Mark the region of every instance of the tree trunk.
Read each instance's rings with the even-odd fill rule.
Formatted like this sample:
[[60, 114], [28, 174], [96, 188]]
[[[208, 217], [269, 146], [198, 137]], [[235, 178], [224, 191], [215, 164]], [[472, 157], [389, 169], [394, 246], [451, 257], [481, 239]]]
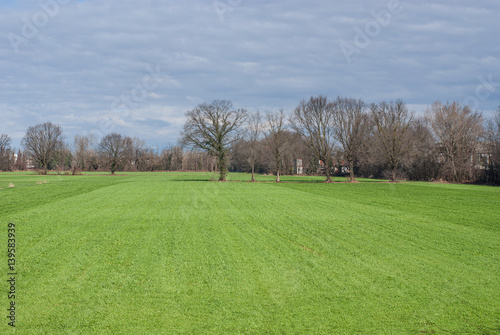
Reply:
[[458, 182], [459, 180], [456, 166], [454, 158], [452, 156], [451, 160], [452, 168], [453, 178], [453, 182]]
[[227, 171], [225, 161], [225, 154], [223, 153], [219, 155], [219, 181], [225, 181], [226, 173]]
[[[333, 183], [333, 181], [330, 176], [330, 168], [328, 163], [326, 163], [325, 164], [325, 169], [326, 177], [326, 181], [324, 182], [329, 183]], [[326, 160], [324, 161], [326, 162]]]
[[279, 183], [280, 181], [280, 172], [278, 168], [277, 171], [277, 177], [276, 182]]
[[350, 182], [353, 183], [355, 182], [354, 169], [354, 161], [350, 161]]
[[251, 180], [251, 182], [255, 182], [254, 175], [254, 164], [252, 164]]

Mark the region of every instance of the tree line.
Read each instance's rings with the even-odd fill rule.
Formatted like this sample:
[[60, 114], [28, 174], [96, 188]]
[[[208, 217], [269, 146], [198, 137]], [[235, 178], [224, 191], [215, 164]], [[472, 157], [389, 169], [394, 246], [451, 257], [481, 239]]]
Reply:
[[314, 96], [300, 102], [293, 111], [258, 112], [250, 113], [244, 108], [235, 109], [231, 101], [219, 100], [200, 104], [185, 114], [186, 120], [178, 144], [159, 150], [148, 148], [143, 140], [113, 133], [98, 139], [92, 135], [75, 135], [72, 144], [65, 143], [62, 128], [49, 122], [29, 127], [22, 142], [23, 151], [10, 148], [11, 138], [5, 134], [0, 135], [0, 169], [5, 171], [35, 168], [45, 173], [49, 170], [77, 173], [81, 171], [109, 171], [113, 174], [117, 171], [217, 171], [221, 181], [225, 180], [227, 172], [250, 172], [254, 181], [254, 173], [274, 174], [278, 183], [282, 174], [306, 173], [314, 175], [323, 174], [326, 182], [331, 182], [334, 175], [346, 175], [352, 183], [359, 177], [382, 178], [392, 180], [440, 180], [460, 183], [473, 182], [500, 184], [500, 107], [493, 118], [485, 120], [480, 112], [474, 111], [468, 106], [455, 102], [442, 103], [438, 101], [429, 106], [423, 117], [415, 117], [402, 100], [368, 104], [359, 99], [341, 97], [331, 100], [324, 96]]

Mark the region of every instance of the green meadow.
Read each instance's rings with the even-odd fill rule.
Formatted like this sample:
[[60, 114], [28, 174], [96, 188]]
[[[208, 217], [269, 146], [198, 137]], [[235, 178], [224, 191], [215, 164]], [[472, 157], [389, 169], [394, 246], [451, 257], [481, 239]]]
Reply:
[[0, 249], [7, 251], [8, 223], [15, 223], [16, 264], [15, 331], [8, 323], [9, 294], [7, 252], [1, 257], [0, 333], [39, 334], [430, 334], [500, 334], [500, 187], [407, 182], [394, 184], [367, 180], [354, 184], [339, 182], [325, 185], [322, 177], [282, 177], [283, 183], [273, 183], [274, 176], [257, 176], [258, 183], [248, 183], [248, 174], [228, 174], [228, 182], [214, 182], [215, 175], [208, 173], [129, 173], [112, 176], [97, 173], [79, 176], [37, 175], [30, 173], [0, 173]]

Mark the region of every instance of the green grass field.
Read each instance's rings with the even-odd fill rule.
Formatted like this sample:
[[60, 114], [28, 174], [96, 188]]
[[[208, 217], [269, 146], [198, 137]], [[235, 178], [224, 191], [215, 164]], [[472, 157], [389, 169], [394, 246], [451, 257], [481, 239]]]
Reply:
[[[209, 181], [214, 175], [207, 173], [130, 173], [113, 176], [99, 175], [67, 176], [2, 173], [0, 179], [1, 248], [6, 251], [8, 222], [16, 224], [16, 332], [23, 334], [429, 334], [500, 334], [500, 188], [481, 186], [423, 183], [403, 183], [395, 184], [371, 182], [324, 184], [321, 177], [282, 177], [288, 183], [272, 184], [273, 176], [259, 176], [260, 183]], [[6, 317], [9, 304], [7, 254], [1, 258], [1, 334], [13, 333]], [[249, 175], [229, 174], [230, 181], [249, 180]]]

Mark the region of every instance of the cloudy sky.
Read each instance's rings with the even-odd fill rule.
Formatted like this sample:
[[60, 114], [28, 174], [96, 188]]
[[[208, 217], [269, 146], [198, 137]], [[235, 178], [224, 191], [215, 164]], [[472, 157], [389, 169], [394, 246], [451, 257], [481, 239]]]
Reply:
[[0, 5], [0, 115], [0, 133], [7, 133], [13, 140], [13, 146], [19, 147], [27, 127], [50, 121], [62, 126], [68, 143], [77, 134], [93, 134], [99, 137], [112, 131], [144, 139], [149, 146], [161, 148], [176, 142], [184, 121], [184, 113], [198, 104], [216, 99], [232, 100], [236, 108], [265, 111], [283, 108], [290, 112], [303, 99], [322, 94], [332, 98], [343, 96], [362, 98], [368, 103], [401, 98], [418, 114], [436, 100], [467, 103], [490, 117], [500, 104], [500, 1], [431, 0], [360, 0], [344, 1], [318, 0], [309, 1], [213, 0], [172, 1], [168, 0], [52, 0], [28, 1], [1, 0]]

